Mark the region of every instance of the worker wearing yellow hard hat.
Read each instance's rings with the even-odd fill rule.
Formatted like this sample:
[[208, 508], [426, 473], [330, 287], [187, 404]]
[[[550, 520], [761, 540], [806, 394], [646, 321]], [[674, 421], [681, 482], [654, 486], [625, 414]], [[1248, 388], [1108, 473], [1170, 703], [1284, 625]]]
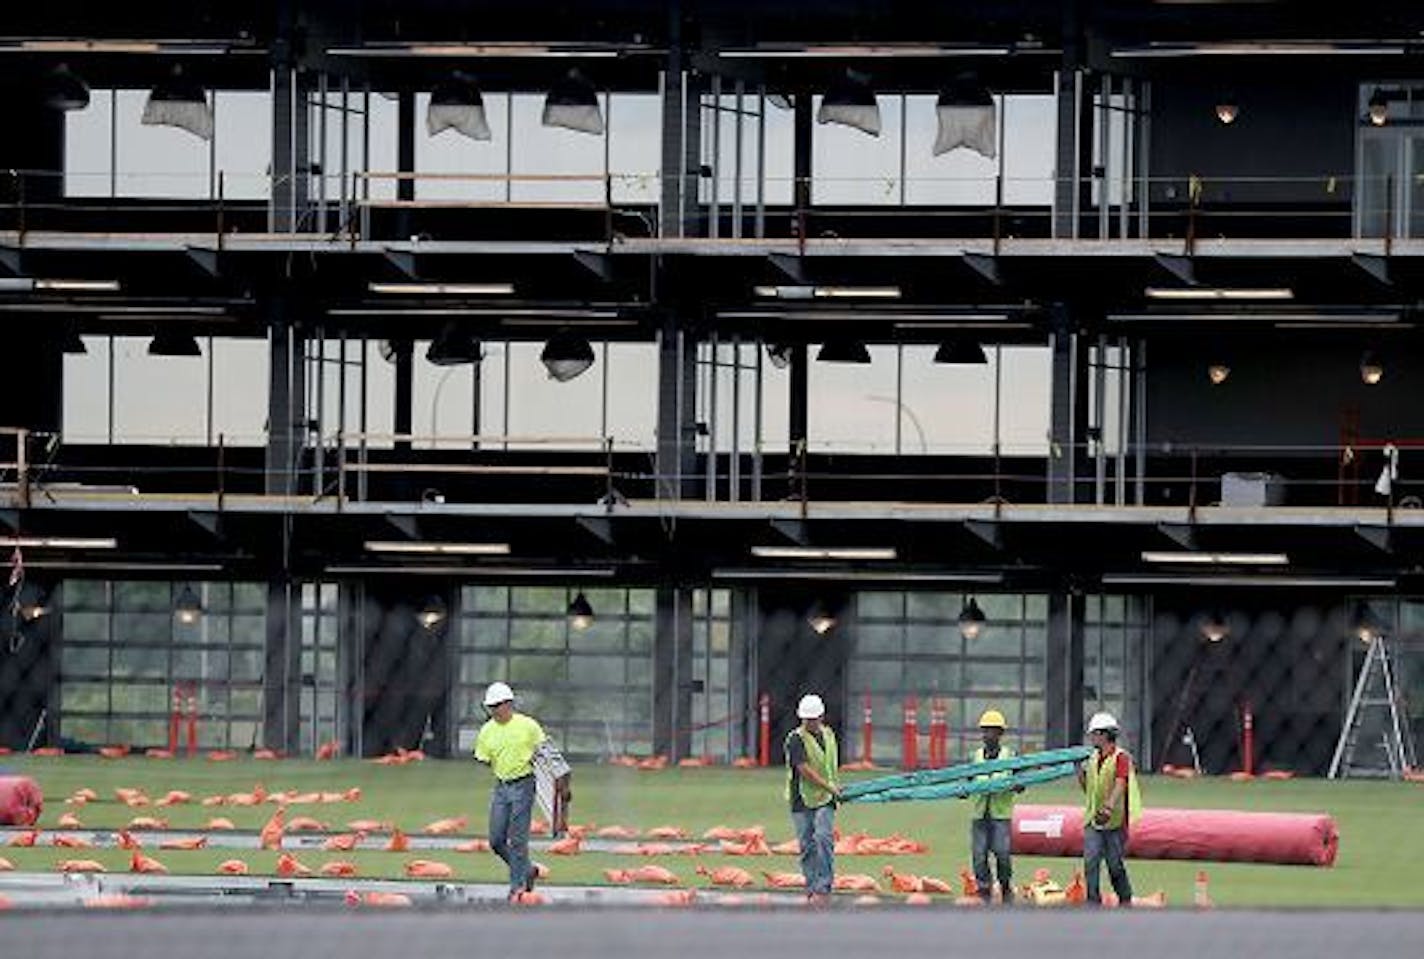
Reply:
[[[972, 804], [971, 841], [973, 867], [980, 898], [986, 903], [992, 900], [993, 882], [996, 877], [1004, 904], [1013, 902], [1011, 842], [1011, 831], [1015, 794], [1024, 790], [1020, 785], [1001, 791], [977, 794], [969, 798]], [[1007, 724], [1002, 713], [995, 709], [988, 709], [980, 716], [979, 725], [983, 742], [974, 752], [972, 760], [979, 763], [1014, 757], [1013, 750], [1001, 742]], [[975, 777], [976, 781], [1008, 778], [1009, 772], [997, 772]], [[990, 853], [994, 858], [994, 874], [990, 872]]]

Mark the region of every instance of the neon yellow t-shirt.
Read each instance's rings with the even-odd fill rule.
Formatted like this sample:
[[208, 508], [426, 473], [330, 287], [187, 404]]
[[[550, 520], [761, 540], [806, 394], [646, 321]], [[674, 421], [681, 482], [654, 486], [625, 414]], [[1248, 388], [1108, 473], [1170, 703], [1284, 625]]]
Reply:
[[516, 712], [505, 724], [491, 718], [480, 728], [474, 747], [474, 759], [490, 765], [495, 776], [502, 781], [517, 779], [532, 773], [532, 758], [537, 747], [547, 738], [542, 728], [533, 718]]

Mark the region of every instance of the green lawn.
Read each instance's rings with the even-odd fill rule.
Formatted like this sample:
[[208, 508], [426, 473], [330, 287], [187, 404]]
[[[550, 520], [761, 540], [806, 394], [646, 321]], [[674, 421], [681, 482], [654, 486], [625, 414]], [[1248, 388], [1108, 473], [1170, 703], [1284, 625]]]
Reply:
[[[16, 757], [7, 760], [10, 769], [36, 776], [48, 798], [41, 825], [52, 825], [67, 808], [62, 800], [81, 786], [95, 789], [103, 800], [76, 810], [85, 826], [112, 830], [139, 814], [166, 817], [173, 828], [198, 828], [212, 815], [226, 816], [240, 828], [256, 829], [273, 808], [177, 806], [163, 810], [131, 809], [112, 800], [115, 786], [139, 787], [155, 798], [172, 788], [200, 796], [249, 790], [259, 781], [270, 790], [330, 790], [362, 787], [360, 802], [293, 808], [340, 828], [352, 818], [390, 820], [412, 834], [435, 818], [470, 816], [472, 831], [482, 832], [489, 781], [486, 770], [471, 763], [433, 761], [402, 767], [381, 767], [359, 762], [205, 762]], [[1243, 783], [1146, 779], [1143, 800], [1150, 805], [1273, 811], [1328, 812], [1335, 817], [1343, 838], [1334, 868], [1207, 863], [1213, 899], [1222, 906], [1424, 906], [1419, 864], [1424, 861], [1424, 786], [1403, 783], [1300, 781]], [[678, 825], [698, 834], [712, 825], [764, 825], [772, 842], [791, 837], [778, 770], [691, 769], [649, 772], [589, 765], [576, 768], [574, 822], [638, 826]], [[847, 806], [837, 816], [841, 830], [904, 834], [929, 844], [929, 854], [906, 857], [840, 857], [837, 871], [877, 874], [887, 862], [900, 870], [952, 878], [969, 862], [966, 806], [948, 802]], [[367, 876], [398, 876], [406, 860], [425, 857], [449, 862], [463, 880], [501, 881], [503, 865], [489, 854], [419, 852], [406, 854], [363, 851], [352, 854], [300, 853], [301, 860], [314, 867], [332, 859], [350, 859]], [[694, 884], [698, 857], [641, 858], [588, 853], [575, 857], [542, 856], [559, 883], [602, 883], [602, 869], [658, 861]], [[1166, 891], [1170, 904], [1190, 905], [1197, 863], [1133, 861], [1130, 867], [1138, 892]], [[273, 870], [275, 853], [234, 850], [151, 851], [176, 873], [206, 873], [225, 858], [244, 858], [258, 875]], [[48, 870], [65, 858], [94, 858], [114, 869], [126, 868], [127, 855], [116, 850], [0, 849], [17, 868]], [[1067, 860], [1018, 857], [1015, 871], [1025, 880], [1040, 865], [1066, 881], [1074, 864]], [[762, 857], [734, 860], [705, 856], [710, 865], [733, 861], [753, 871], [796, 869], [794, 857]], [[1046, 803], [1077, 802], [1076, 789], [1066, 783], [1033, 790], [1025, 800]]]

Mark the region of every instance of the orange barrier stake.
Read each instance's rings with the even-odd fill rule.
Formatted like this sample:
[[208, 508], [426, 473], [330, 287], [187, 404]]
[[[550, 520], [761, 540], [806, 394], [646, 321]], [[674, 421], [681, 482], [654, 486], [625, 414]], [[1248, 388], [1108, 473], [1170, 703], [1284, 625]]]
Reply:
[[168, 735], [168, 753], [176, 755], [179, 741], [179, 732], [182, 710], [182, 696], [181, 687], [175, 687], [173, 693], [173, 703], [170, 717]]
[[902, 754], [902, 768], [908, 770], [918, 769], [918, 702], [916, 696], [911, 695], [906, 698], [903, 708]]
[[871, 695], [867, 692], [863, 696], [863, 714], [861, 760], [868, 765], [872, 764], [873, 718]]
[[770, 764], [770, 710], [771, 700], [769, 694], [763, 692], [759, 699], [759, 743], [758, 764], [764, 768]]
[[187, 702], [188, 706], [187, 729], [187, 754], [190, 759], [197, 755], [197, 702], [193, 690], [190, 689]]
[[1251, 706], [1249, 702], [1243, 704], [1242, 730], [1242, 770], [1248, 775], [1254, 774], [1254, 720]]

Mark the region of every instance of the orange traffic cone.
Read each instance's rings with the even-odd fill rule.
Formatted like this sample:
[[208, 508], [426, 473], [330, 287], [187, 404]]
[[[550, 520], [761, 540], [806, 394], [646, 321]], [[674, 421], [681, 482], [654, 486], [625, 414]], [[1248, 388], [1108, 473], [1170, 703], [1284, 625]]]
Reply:
[[1196, 875], [1194, 894], [1194, 906], [1199, 909], [1209, 909], [1214, 907], [1209, 895], [1207, 874], [1205, 870], [1199, 870]]

